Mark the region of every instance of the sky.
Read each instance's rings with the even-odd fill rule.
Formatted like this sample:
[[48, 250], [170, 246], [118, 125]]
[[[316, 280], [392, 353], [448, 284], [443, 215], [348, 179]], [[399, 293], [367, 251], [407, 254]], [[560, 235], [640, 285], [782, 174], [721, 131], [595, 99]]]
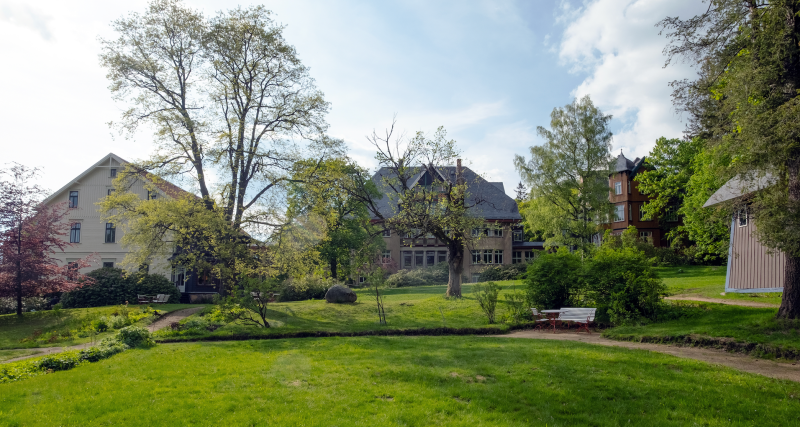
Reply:
[[[665, 39], [654, 24], [667, 16], [689, 17], [705, 10], [698, 0], [507, 0], [405, 1], [313, 0], [267, 1], [185, 0], [187, 4], [209, 15], [241, 5], [264, 4], [285, 27], [284, 36], [295, 48], [331, 107], [328, 119], [330, 136], [345, 140], [351, 156], [363, 166], [375, 168], [374, 152], [365, 137], [374, 130], [382, 131], [396, 115], [398, 128], [410, 135], [419, 130], [431, 134], [441, 125], [457, 143], [468, 166], [491, 181], [502, 181], [510, 196], [520, 179], [513, 165], [514, 154], [526, 156], [530, 146], [544, 142], [536, 133], [537, 126], [549, 127], [551, 111], [587, 94], [605, 114], [612, 114], [613, 150], [632, 158], [646, 155], [660, 136], [681, 137], [686, 123], [673, 111], [668, 82], [696, 74], [686, 63], [663, 68]], [[0, 149], [0, 168], [14, 162], [43, 169], [40, 184], [55, 191], [111, 151], [127, 160], [146, 159], [153, 151], [152, 139], [145, 131], [127, 139], [109, 128], [108, 123], [119, 119], [125, 105], [112, 101], [105, 72], [99, 65], [100, 38], [113, 38], [110, 22], [132, 11], [144, 12], [147, 2], [0, 0]]]

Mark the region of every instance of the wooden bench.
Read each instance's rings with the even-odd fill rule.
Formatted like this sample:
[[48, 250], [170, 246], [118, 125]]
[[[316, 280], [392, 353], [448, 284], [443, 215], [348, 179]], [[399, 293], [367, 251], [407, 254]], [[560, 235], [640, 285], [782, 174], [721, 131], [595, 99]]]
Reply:
[[146, 295], [137, 295], [139, 305], [146, 304], [150, 304], [152, 301], [153, 297]]
[[596, 308], [562, 308], [558, 318], [559, 321], [564, 322], [570, 322], [578, 325], [578, 333], [582, 329], [584, 329], [591, 334], [588, 326], [595, 318]]
[[164, 294], [158, 294], [157, 296], [152, 302], [156, 304], [165, 304], [168, 300], [170, 297], [170, 295]]

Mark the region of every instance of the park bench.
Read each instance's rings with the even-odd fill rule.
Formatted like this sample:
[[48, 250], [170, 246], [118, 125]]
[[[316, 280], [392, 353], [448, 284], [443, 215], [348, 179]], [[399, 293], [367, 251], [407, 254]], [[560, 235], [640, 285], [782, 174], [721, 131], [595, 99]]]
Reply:
[[585, 329], [587, 333], [591, 333], [588, 326], [595, 318], [596, 308], [562, 308], [558, 318], [559, 321], [564, 322], [570, 322], [578, 325], [578, 333], [581, 329]]
[[137, 295], [139, 305], [146, 304], [150, 304], [152, 301], [152, 296], [144, 295]]
[[531, 308], [534, 320], [536, 323], [535, 329], [541, 329], [549, 320], [543, 313], [539, 312], [537, 308]]
[[170, 297], [170, 295], [164, 294], [158, 294], [157, 296], [152, 302], [156, 304], [165, 304], [168, 300]]

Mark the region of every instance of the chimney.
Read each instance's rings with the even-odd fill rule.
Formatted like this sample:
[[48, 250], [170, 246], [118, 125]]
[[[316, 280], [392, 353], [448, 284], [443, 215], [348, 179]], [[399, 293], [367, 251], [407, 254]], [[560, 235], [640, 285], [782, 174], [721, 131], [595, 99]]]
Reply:
[[462, 172], [462, 167], [461, 158], [457, 159], [456, 168], [456, 184], [459, 185], [463, 183]]

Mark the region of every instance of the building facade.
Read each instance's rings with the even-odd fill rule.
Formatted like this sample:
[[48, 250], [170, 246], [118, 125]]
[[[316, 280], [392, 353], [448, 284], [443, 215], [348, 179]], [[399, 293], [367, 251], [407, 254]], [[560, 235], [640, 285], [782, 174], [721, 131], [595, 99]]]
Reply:
[[[505, 194], [503, 182], [488, 182], [465, 166], [461, 171], [468, 185], [468, 192], [472, 198], [482, 200], [470, 209], [470, 213], [485, 219], [485, 226], [472, 230], [473, 236], [477, 238], [473, 246], [465, 249], [463, 282], [475, 282], [482, 271], [487, 267], [528, 261], [543, 248], [541, 242], [524, 242], [520, 215], [516, 201]], [[383, 236], [386, 246], [381, 258], [401, 269], [410, 269], [435, 266], [440, 263], [447, 263], [448, 249], [445, 244], [431, 235], [417, 237], [415, 233], [405, 233], [401, 235], [394, 231], [385, 229]], [[420, 168], [412, 181], [418, 186], [438, 180], [455, 180], [456, 166]], [[381, 168], [372, 178], [378, 188], [385, 192], [389, 191], [383, 182], [384, 178], [392, 178], [392, 172], [386, 168]], [[391, 217], [393, 213], [390, 203], [391, 197], [383, 196], [378, 207], [383, 217]], [[378, 222], [378, 216], [372, 219]]]
[[[94, 254], [99, 255], [99, 264], [83, 269], [84, 273], [103, 267], [122, 267], [122, 263], [128, 252], [120, 243], [123, 231], [121, 227], [102, 219], [97, 203], [114, 191], [113, 181], [122, 171], [127, 161], [112, 153], [111, 152], [47, 198], [44, 203], [48, 204], [67, 203], [69, 207], [70, 234], [65, 237], [72, 245], [53, 255], [63, 265]], [[173, 254], [165, 254], [153, 260], [145, 267], [150, 273], [162, 275], [170, 280], [185, 297], [186, 302], [199, 296], [211, 295], [218, 292], [217, 285], [204, 282], [198, 275], [181, 267], [172, 266], [170, 260]], [[151, 183], [143, 173], [128, 190], [147, 200], [178, 197], [189, 194], [173, 184], [160, 180], [152, 183], [156, 190], [151, 191], [146, 188], [146, 184]]]
[[610, 229], [612, 233], [618, 235], [630, 226], [636, 227], [640, 237], [649, 241], [656, 247], [669, 246], [665, 236], [668, 229], [680, 224], [676, 207], [668, 207], [666, 214], [660, 221], [658, 217], [644, 219], [642, 207], [650, 198], [646, 195], [639, 192], [637, 176], [643, 169], [644, 163], [644, 158], [636, 158], [633, 162], [620, 153], [614, 164], [614, 169], [609, 177], [609, 183], [610, 191], [609, 200], [613, 206], [612, 216], [609, 223], [605, 224], [604, 228]]

